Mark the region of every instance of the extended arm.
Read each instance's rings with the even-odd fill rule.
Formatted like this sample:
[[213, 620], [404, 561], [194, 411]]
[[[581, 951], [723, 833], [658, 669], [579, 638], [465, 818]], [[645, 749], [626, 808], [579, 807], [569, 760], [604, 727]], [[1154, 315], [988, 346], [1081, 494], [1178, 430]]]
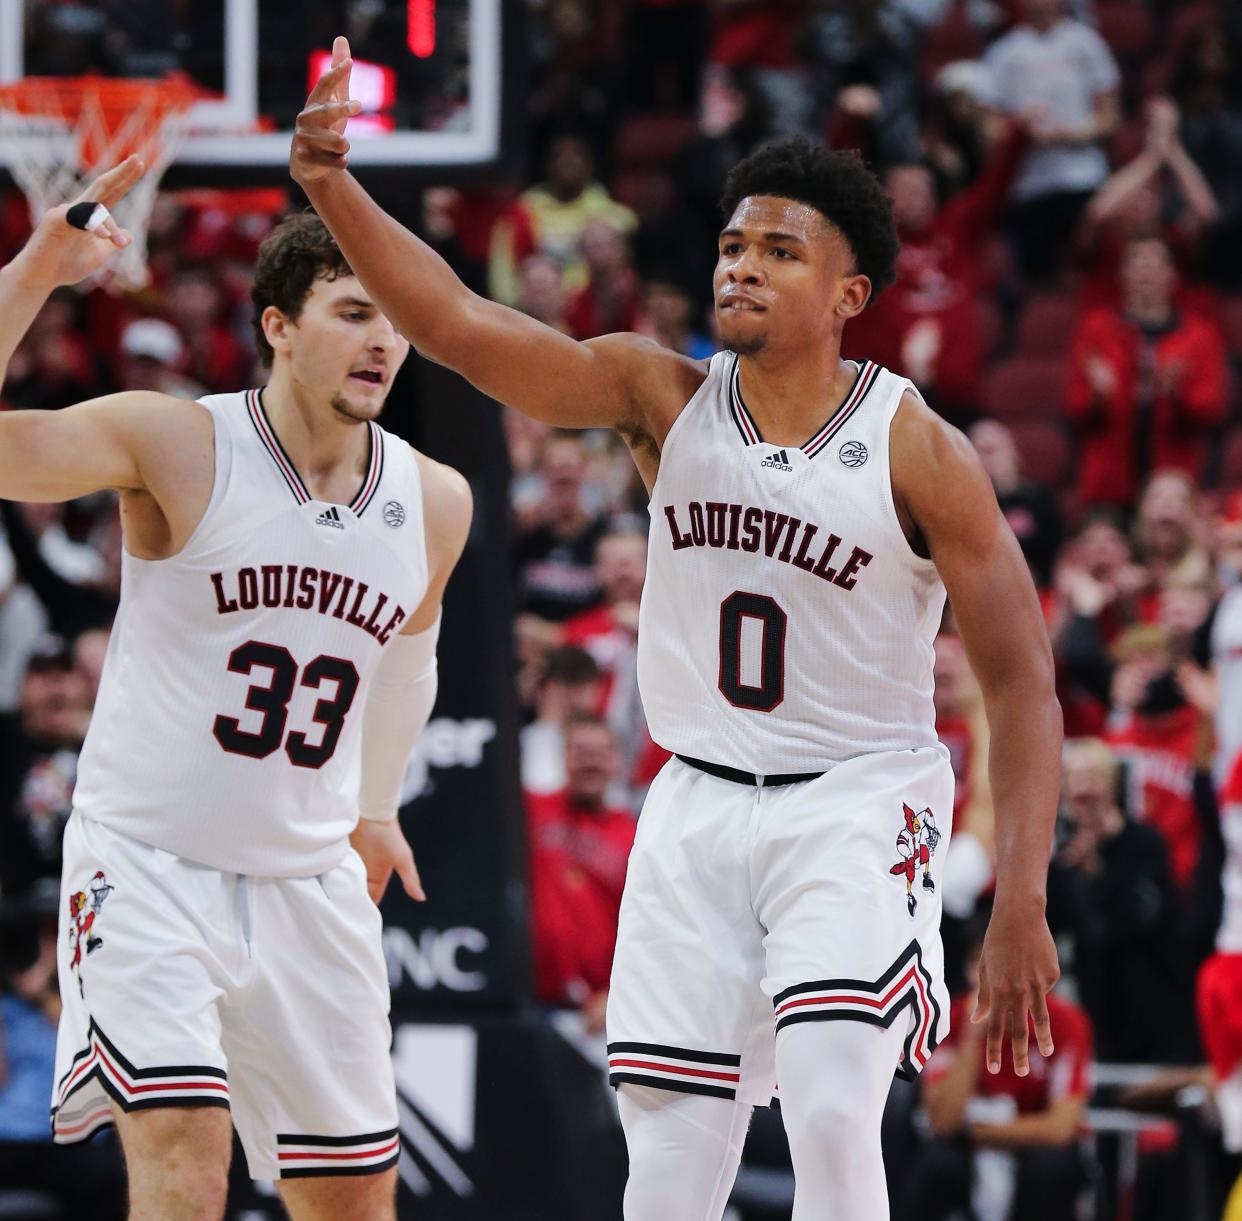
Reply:
[[1058, 978], [1056, 952], [1044, 917], [1046, 881], [1059, 788], [1062, 720], [1054, 689], [1053, 660], [1036, 592], [1016, 540], [1001, 514], [990, 483], [968, 439], [932, 414], [914, 395], [908, 395], [892, 425], [893, 489], [911, 524], [924, 539], [946, 587], [968, 656], [981, 688], [991, 730], [989, 761], [996, 821], [996, 900], [982, 955], [978, 1020], [987, 1019], [987, 1062], [991, 1072], [999, 1069], [1002, 1036], [1010, 1038], [1017, 1073], [1027, 1072], [1027, 1014], [1033, 1013], [1040, 1050], [1050, 1055], [1052, 1046], [1044, 997]]
[[291, 153], [291, 171], [332, 233], [351, 266], [384, 313], [421, 354], [460, 373], [485, 394], [538, 419], [563, 427], [609, 426], [625, 431], [650, 431], [639, 383], [647, 366], [693, 366], [687, 359], [637, 335], [614, 335], [580, 343], [516, 311], [490, 301], [467, 289], [442, 257], [382, 210], [344, 167], [348, 145], [342, 133], [357, 104], [348, 100], [348, 44], [339, 37], [334, 48], [334, 65], [314, 89], [298, 121]]

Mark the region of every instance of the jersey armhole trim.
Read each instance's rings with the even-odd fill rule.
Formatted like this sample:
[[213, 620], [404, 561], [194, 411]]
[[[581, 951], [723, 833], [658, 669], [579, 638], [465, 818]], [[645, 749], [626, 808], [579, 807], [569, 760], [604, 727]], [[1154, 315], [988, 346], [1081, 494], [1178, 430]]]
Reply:
[[906, 393], [910, 392], [923, 401], [916, 387], [907, 379], [898, 379], [898, 392], [887, 409], [887, 418], [882, 422], [881, 431], [885, 462], [882, 482], [882, 495], [888, 519], [896, 535], [901, 541], [906, 557], [922, 571], [936, 571], [935, 559], [919, 555], [906, 534], [896, 507], [893, 485], [893, 473], [891, 447], [891, 429], [897, 413], [900, 409]]

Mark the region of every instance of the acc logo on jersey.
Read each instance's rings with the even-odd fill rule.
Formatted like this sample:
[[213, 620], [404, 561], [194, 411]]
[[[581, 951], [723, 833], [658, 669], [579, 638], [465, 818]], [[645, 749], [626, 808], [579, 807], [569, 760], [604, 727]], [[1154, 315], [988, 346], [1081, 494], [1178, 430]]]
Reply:
[[105, 874], [102, 870], [97, 870], [86, 888], [69, 895], [69, 928], [68, 933], [71, 956], [70, 968], [78, 977], [80, 994], [83, 987], [80, 972], [80, 967], [84, 950], [87, 957], [103, 946], [103, 941], [94, 928], [104, 902], [114, 887], [107, 882]]
[[890, 867], [890, 875], [904, 876], [906, 883], [908, 913], [913, 918], [917, 905], [917, 900], [913, 892], [913, 885], [917, 871], [922, 870], [922, 889], [931, 892], [935, 892], [935, 884], [930, 875], [930, 862], [941, 837], [930, 807], [916, 813], [909, 805], [903, 803], [904, 826], [896, 838], [896, 849], [901, 859]]
[[402, 526], [406, 519], [406, 511], [403, 505], [393, 499], [385, 504], [383, 510], [383, 518], [387, 525], [394, 528]]
[[841, 462], [848, 467], [855, 468], [860, 466], [867, 461], [869, 454], [865, 445], [858, 441], [846, 441], [839, 450], [839, 457]]

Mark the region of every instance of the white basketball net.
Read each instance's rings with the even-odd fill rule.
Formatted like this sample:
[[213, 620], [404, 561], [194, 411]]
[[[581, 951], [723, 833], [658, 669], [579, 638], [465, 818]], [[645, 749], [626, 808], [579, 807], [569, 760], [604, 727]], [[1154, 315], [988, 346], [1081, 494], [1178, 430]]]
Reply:
[[[123, 290], [141, 288], [148, 283], [147, 238], [150, 219], [162, 174], [174, 157], [191, 125], [186, 109], [169, 106], [157, 89], [140, 98], [118, 123], [110, 128], [100, 94], [87, 88], [78, 114], [51, 91], [39, 91], [38, 113], [24, 113], [12, 108], [7, 99], [0, 98], [0, 158], [5, 162], [28, 200], [33, 225], [51, 208], [76, 198], [99, 173], [136, 151], [146, 165], [144, 176], [111, 211], [118, 223], [132, 234], [132, 244], [118, 251], [92, 279], [106, 287]], [[88, 149], [92, 160], [88, 166], [84, 160]]]

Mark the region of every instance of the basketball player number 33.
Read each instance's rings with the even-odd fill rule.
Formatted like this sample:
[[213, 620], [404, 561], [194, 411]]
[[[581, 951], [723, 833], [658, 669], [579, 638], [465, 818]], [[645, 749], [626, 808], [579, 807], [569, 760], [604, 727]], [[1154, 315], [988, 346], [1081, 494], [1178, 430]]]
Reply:
[[[718, 684], [720, 690], [733, 706], [756, 711], [771, 712], [783, 701], [787, 615], [781, 606], [770, 596], [737, 590], [721, 603], [719, 640], [720, 660]], [[743, 681], [743, 651], [745, 642], [747, 658], [753, 658], [756, 635], [758, 640], [758, 684]], [[754, 678], [753, 664], [747, 677]], [[753, 630], [745, 631], [748, 621]]]
[[318, 742], [311, 742], [309, 734], [296, 730], [285, 733], [289, 704], [299, 683], [299, 665], [283, 646], [249, 640], [235, 649], [229, 657], [228, 670], [244, 675], [267, 671], [267, 683], [257, 681], [248, 688], [244, 707], [263, 715], [255, 731], [242, 729], [238, 718], [221, 714], [216, 716], [212, 734], [226, 752], [265, 760], [282, 746], [294, 766], [319, 769], [333, 756], [359, 684], [359, 674], [351, 661], [321, 654], [300, 670], [300, 686], [321, 690], [330, 683], [331, 695], [316, 702], [311, 719], [323, 727]]

